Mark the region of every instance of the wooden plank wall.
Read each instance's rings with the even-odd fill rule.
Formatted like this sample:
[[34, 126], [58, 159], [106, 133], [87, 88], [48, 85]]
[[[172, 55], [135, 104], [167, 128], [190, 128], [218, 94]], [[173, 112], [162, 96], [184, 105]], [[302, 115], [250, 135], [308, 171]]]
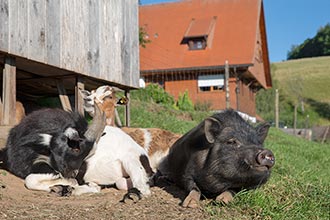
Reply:
[[138, 0], [53, 0], [49, 1], [39, 0], [0, 0], [0, 17], [1, 21], [0, 30], [0, 51], [25, 58], [54, 66], [84, 75], [98, 78], [113, 82], [130, 87], [138, 87], [139, 71], [138, 13]]

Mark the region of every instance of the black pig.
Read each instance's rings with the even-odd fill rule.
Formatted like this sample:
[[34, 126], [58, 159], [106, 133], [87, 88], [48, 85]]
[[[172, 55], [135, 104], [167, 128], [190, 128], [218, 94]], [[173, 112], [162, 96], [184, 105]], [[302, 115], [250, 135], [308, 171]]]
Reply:
[[185, 207], [197, 207], [200, 199], [201, 195], [227, 203], [233, 199], [233, 193], [243, 189], [253, 189], [258, 187], [266, 182], [270, 176], [270, 171], [275, 161], [273, 153], [269, 150], [263, 148], [263, 143], [268, 133], [269, 125], [265, 123], [254, 128], [243, 119], [233, 110], [228, 110], [216, 114], [206, 119], [175, 142], [171, 148], [169, 154], [160, 165], [159, 172], [189, 192], [182, 204]]

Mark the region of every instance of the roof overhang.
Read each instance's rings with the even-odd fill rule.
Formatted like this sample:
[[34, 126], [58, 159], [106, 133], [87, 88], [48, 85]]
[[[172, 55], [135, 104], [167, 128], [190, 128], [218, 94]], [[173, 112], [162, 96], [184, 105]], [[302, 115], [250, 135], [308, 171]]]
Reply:
[[[165, 69], [158, 69], [146, 70], [142, 70], [140, 71], [141, 75], [150, 75], [159, 74], [174, 73], [178, 73], [197, 72], [209, 72], [222, 71], [225, 69], [225, 65], [220, 65], [218, 66], [214, 66], [194, 67], [179, 68]], [[253, 66], [252, 62], [248, 64], [237, 64], [229, 65], [230, 70], [231, 69], [242, 70], [242, 69], [246, 70], [251, 66]]]

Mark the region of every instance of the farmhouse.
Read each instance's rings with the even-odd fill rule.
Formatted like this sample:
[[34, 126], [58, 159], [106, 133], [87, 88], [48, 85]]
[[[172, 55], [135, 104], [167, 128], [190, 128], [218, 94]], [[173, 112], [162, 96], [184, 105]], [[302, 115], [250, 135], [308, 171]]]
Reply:
[[176, 2], [141, 6], [139, 11], [140, 25], [146, 33], [145, 40], [149, 41], [144, 48], [140, 48], [140, 69], [142, 78], [148, 83], [158, 83], [169, 93], [173, 95], [176, 99], [186, 91], [194, 103], [209, 104], [214, 111], [231, 107], [255, 119], [256, 115], [255, 98], [257, 91], [262, 88], [266, 89], [272, 86], [268, 54], [264, 12], [262, 0], [184, 0]]
[[[4, 70], [1, 74], [1, 84], [2, 94], [0, 102], [0, 124], [11, 126], [15, 123], [16, 99], [23, 102], [24, 107], [29, 102], [45, 97], [55, 96], [60, 97], [62, 105], [65, 110], [74, 110], [83, 112], [83, 101], [78, 95], [77, 89], [94, 89], [104, 84], [110, 84], [126, 91], [138, 87], [139, 79], [139, 68], [138, 9], [138, 1], [134, 0], [120, 1], [110, 1], [94, 0], [86, 1], [72, 0], [44, 1], [30, 0], [26, 1], [12, 0], [1, 0], [0, 5], [0, 68]], [[70, 101], [69, 97], [76, 97]]]

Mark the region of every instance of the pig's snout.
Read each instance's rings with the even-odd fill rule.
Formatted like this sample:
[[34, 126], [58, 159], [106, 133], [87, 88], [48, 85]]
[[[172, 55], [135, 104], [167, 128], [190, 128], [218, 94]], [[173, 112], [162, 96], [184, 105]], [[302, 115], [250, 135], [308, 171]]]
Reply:
[[257, 159], [256, 157], [257, 163], [261, 166], [265, 166], [269, 168], [269, 169], [274, 166], [275, 162], [275, 158], [273, 154], [270, 150], [263, 150], [257, 154]]

